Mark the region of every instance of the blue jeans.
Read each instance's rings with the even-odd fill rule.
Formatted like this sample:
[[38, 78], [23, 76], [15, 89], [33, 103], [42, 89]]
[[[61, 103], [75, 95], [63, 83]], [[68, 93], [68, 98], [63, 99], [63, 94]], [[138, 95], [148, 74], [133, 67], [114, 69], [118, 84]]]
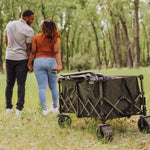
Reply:
[[55, 68], [57, 65], [55, 58], [43, 57], [39, 57], [41, 58], [37, 58], [34, 60], [34, 64], [33, 66], [35, 75], [38, 83], [39, 93], [39, 97], [41, 104], [41, 106], [43, 110], [47, 110], [46, 100], [47, 98], [47, 88], [49, 85], [49, 88], [51, 92], [53, 104], [53, 108], [57, 108], [58, 98], [57, 80], [57, 74], [51, 73], [50, 70]]

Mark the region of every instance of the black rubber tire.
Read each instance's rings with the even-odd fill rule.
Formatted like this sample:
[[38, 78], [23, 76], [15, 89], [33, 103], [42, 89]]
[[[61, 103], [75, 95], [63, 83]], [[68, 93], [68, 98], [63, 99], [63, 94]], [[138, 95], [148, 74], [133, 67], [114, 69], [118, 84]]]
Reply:
[[100, 139], [104, 139], [105, 137], [105, 140], [110, 141], [114, 140], [113, 139], [113, 133], [110, 127], [111, 126], [104, 126], [102, 127], [98, 127], [96, 130], [96, 134], [99, 140]]
[[[148, 121], [142, 118], [141, 117], [138, 121], [138, 127], [141, 132], [145, 132], [144, 131], [147, 133], [150, 133], [150, 123], [148, 122], [146, 122]], [[142, 122], [143, 120], [143, 124], [142, 126]]]
[[60, 115], [62, 116], [58, 117], [58, 122], [59, 126], [64, 128], [65, 127], [71, 127], [72, 120], [71, 119], [68, 115]]

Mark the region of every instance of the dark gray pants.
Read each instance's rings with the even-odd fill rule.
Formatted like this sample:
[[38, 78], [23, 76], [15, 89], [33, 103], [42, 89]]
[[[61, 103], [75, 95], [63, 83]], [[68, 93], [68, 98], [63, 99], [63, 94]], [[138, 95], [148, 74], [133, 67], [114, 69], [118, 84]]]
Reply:
[[22, 110], [23, 109], [25, 93], [25, 84], [28, 70], [27, 65], [28, 60], [18, 60], [20, 61], [12, 60], [6, 60], [6, 66], [7, 80], [6, 78], [7, 83], [5, 92], [6, 100], [6, 108], [10, 108], [11, 109], [13, 107], [12, 102], [13, 88], [16, 80], [17, 78], [18, 92], [18, 98], [17, 102], [16, 107], [18, 110]]

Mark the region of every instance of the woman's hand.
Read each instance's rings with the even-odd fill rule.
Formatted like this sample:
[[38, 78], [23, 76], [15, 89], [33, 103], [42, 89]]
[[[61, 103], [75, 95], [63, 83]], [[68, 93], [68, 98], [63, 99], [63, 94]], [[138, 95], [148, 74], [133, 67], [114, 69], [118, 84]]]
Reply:
[[57, 65], [59, 66], [55, 67], [56, 72], [57, 71], [61, 71], [62, 69], [62, 65]]
[[29, 64], [26, 66], [28, 66], [28, 70], [29, 72], [33, 72], [33, 65]]

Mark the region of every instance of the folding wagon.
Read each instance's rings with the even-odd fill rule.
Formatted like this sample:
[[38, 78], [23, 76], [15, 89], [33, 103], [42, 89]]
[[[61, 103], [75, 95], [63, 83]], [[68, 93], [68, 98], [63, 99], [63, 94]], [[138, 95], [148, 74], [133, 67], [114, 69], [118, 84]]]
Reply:
[[146, 116], [146, 100], [144, 96], [143, 85], [143, 75], [137, 76], [106, 76], [100, 73], [94, 73], [90, 71], [84, 71], [82, 72], [78, 72], [72, 73], [62, 74], [58, 81], [59, 85], [59, 103], [60, 107], [59, 109], [60, 113], [58, 116], [58, 125], [63, 126], [65, 122], [71, 125], [71, 118], [67, 115], [63, 113], [75, 113], [78, 118], [88, 117], [93, 118], [97, 118], [101, 120], [102, 124], [97, 125], [96, 133], [98, 137], [105, 137], [112, 141], [113, 136], [113, 132], [109, 124], [105, 123], [108, 119], [112, 119], [124, 117], [129, 117], [133, 115], [142, 115], [138, 121], [138, 127], [140, 131], [144, 130], [148, 133], [150, 133], [150, 116]]

